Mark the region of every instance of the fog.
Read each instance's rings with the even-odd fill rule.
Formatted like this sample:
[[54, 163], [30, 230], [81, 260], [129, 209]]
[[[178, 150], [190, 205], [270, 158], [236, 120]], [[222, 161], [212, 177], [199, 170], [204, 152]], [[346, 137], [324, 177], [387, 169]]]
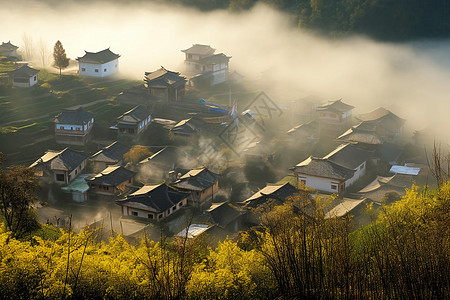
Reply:
[[73, 59], [84, 54], [84, 50], [97, 51], [110, 47], [112, 51], [121, 55], [120, 62], [121, 73], [131, 78], [142, 79], [144, 71], [152, 71], [162, 66], [172, 70], [183, 71], [184, 54], [180, 50], [188, 48], [195, 43], [207, 44], [231, 57], [230, 68], [244, 75], [251, 81], [261, 78], [262, 72], [269, 73], [273, 81], [267, 88], [278, 101], [291, 100], [310, 95], [314, 95], [332, 100], [342, 98], [345, 102], [356, 106], [355, 115], [379, 107], [395, 105], [395, 113], [407, 120], [412, 128], [421, 129], [431, 124], [435, 129], [448, 127], [448, 98], [450, 94], [450, 60], [449, 43], [445, 41], [422, 41], [399, 44], [379, 43], [363, 37], [351, 37], [343, 39], [328, 39], [298, 30], [288, 16], [261, 5], [247, 12], [232, 14], [226, 11], [202, 12], [181, 7], [170, 7], [159, 4], [114, 4], [97, 2], [93, 4], [70, 2], [54, 6], [31, 1], [10, 1], [2, 4], [0, 15], [1, 41], [9, 41], [21, 47], [24, 34], [32, 36], [36, 49], [40, 40], [45, 41], [51, 51], [56, 40], [61, 40], [68, 56]]

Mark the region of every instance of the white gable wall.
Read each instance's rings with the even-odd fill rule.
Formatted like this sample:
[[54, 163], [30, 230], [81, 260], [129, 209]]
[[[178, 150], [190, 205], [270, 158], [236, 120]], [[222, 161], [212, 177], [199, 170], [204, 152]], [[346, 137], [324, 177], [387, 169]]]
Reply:
[[348, 187], [354, 183], [357, 180], [365, 174], [366, 168], [366, 162], [364, 162], [358, 166], [355, 170], [353, 177], [347, 180], [345, 186]]
[[[319, 177], [308, 175], [302, 174], [298, 174], [297, 173], [299, 185], [304, 179], [307, 182], [305, 183], [306, 187], [308, 187], [321, 191], [333, 193], [338, 193], [338, 191], [339, 181], [334, 179]], [[331, 186], [335, 184], [336, 188], [337, 189], [332, 189]]]
[[79, 75], [82, 75], [96, 77], [105, 77], [113, 74], [118, 72], [119, 67], [118, 63], [118, 59], [116, 59], [109, 62], [102, 64], [95, 64], [89, 63], [79, 62]]
[[18, 87], [29, 87], [33, 86], [38, 83], [37, 75], [33, 75], [35, 76], [30, 77], [28, 81], [29, 82], [25, 82], [17, 81], [13, 80], [13, 86]]

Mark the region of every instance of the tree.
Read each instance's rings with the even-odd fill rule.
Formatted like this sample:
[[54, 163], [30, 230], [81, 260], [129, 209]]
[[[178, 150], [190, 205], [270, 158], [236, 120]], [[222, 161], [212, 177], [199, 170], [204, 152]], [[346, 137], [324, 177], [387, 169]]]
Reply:
[[43, 68], [46, 68], [47, 66], [48, 60], [50, 56], [49, 50], [45, 41], [41, 38], [39, 42], [39, 57]]
[[54, 62], [54, 66], [58, 68], [59, 68], [60, 74], [61, 76], [61, 70], [67, 68], [69, 64], [69, 60], [66, 55], [65, 51], [60, 41], [58, 40], [55, 44], [53, 54]]
[[[25, 233], [34, 230], [37, 226], [36, 218], [31, 206], [35, 202], [37, 197], [35, 192], [38, 186], [35, 173], [33, 169], [22, 166], [12, 166], [5, 170], [0, 169], [0, 217], [4, 220], [7, 230], [12, 232], [12, 237], [21, 237]], [[4, 162], [3, 155], [0, 152], [0, 165]]]
[[29, 61], [33, 59], [33, 55], [34, 49], [33, 40], [32, 36], [26, 33], [25, 32], [22, 36], [23, 48], [22, 54], [23, 54], [25, 60]]
[[143, 159], [152, 155], [153, 153], [147, 148], [149, 147], [138, 145], [136, 145], [130, 149], [124, 156], [124, 160], [126, 163], [130, 162], [134, 164], [137, 163]]

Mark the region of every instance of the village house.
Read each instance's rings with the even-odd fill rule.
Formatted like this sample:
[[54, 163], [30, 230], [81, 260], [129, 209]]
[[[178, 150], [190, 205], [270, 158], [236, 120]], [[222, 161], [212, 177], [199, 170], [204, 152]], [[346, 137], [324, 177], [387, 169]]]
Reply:
[[93, 177], [86, 179], [87, 182], [91, 191], [98, 194], [108, 195], [125, 192], [127, 186], [133, 185], [133, 179], [136, 174], [136, 172], [131, 171], [121, 166], [108, 166], [108, 167]]
[[190, 193], [189, 201], [192, 206], [198, 207], [205, 206], [205, 205], [209, 206], [218, 190], [218, 180], [220, 175], [212, 172], [205, 167], [202, 167], [191, 170], [182, 176], [176, 181], [171, 185], [181, 191], [185, 192]]
[[173, 179], [176, 175], [175, 170], [180, 168], [184, 169], [184, 163], [189, 161], [188, 155], [184, 150], [173, 147], [165, 147], [160, 150], [149, 157], [146, 158], [139, 162], [138, 166], [139, 170], [140, 179], [144, 181], [144, 182], [165, 179], [163, 180]]
[[347, 128], [351, 125], [352, 119], [352, 111], [354, 107], [345, 103], [340, 100], [333, 101], [329, 101], [327, 104], [318, 106], [316, 109], [319, 115], [319, 119], [321, 130], [327, 130], [338, 131]]
[[57, 115], [54, 120], [55, 126], [55, 138], [57, 143], [65, 144], [78, 145], [85, 145], [89, 141], [90, 137], [90, 133], [94, 123], [94, 115], [86, 111], [81, 107], [75, 110], [66, 110]]
[[136, 138], [148, 127], [151, 121], [151, 114], [149, 110], [146, 106], [139, 105], [119, 116], [117, 126], [119, 135], [123, 135], [132, 136]]
[[17, 52], [18, 47], [10, 43], [12, 42], [8, 41], [7, 43], [3, 42], [2, 43], [0, 46], [0, 56], [2, 56], [10, 58], [18, 58], [19, 56]]
[[370, 123], [364, 122], [352, 127], [346, 131], [337, 138], [337, 141], [342, 142], [348, 142], [365, 144], [370, 145], [379, 145], [383, 143], [382, 139], [375, 133], [373, 126], [372, 127]]
[[164, 183], [157, 185], [148, 185], [144, 186], [135, 192], [129, 195], [124, 199], [115, 202], [122, 207], [122, 216], [131, 216], [155, 220], [160, 221], [170, 215], [187, 205], [188, 198], [189, 194], [180, 192], [168, 186]]
[[193, 141], [201, 129], [205, 124], [204, 123], [201, 119], [195, 118], [188, 118], [190, 119], [186, 119], [182, 120], [175, 125], [170, 129], [169, 134], [172, 138], [177, 138], [178, 140], [187, 141]]
[[191, 47], [181, 51], [186, 54], [185, 60], [186, 72], [193, 75], [197, 74], [199, 75], [193, 77], [189, 80], [189, 84], [193, 86], [210, 86], [222, 83], [228, 80], [228, 70], [230, 57], [229, 57], [222, 53], [214, 54], [215, 50], [208, 45], [195, 44]]
[[96, 77], [104, 77], [109, 76], [118, 72], [118, 58], [121, 56], [112, 52], [111, 52], [109, 48], [98, 52], [89, 52], [85, 51], [85, 55], [81, 57], [76, 58], [79, 64], [79, 75], [82, 75]]
[[389, 177], [377, 176], [377, 178], [362, 189], [358, 191], [358, 195], [365, 198], [369, 199], [375, 202], [386, 204], [391, 204], [386, 196], [392, 193], [397, 194], [399, 199], [406, 194], [405, 189], [410, 188], [413, 184], [414, 180], [412, 175], [395, 174], [395, 175]]
[[116, 141], [111, 144], [96, 153], [89, 158], [89, 160], [92, 164], [92, 168], [94, 173], [98, 173], [103, 170], [108, 166], [113, 165], [121, 165], [123, 161], [123, 157], [131, 148], [117, 141]]
[[38, 82], [38, 77], [37, 75], [40, 71], [29, 67], [26, 63], [19, 68], [13, 71], [9, 72], [9, 77], [11, 78], [13, 86], [15, 87], [19, 87], [24, 88], [31, 87], [37, 84]]
[[37, 170], [37, 175], [42, 177], [48, 181], [66, 185], [70, 183], [85, 169], [89, 155], [85, 153], [73, 150], [69, 148], [66, 148], [61, 151], [49, 150], [41, 157], [29, 166]]
[[361, 114], [356, 117], [356, 119], [365, 124], [359, 125], [359, 127], [363, 126], [374, 133], [378, 136], [384, 141], [394, 142], [398, 140], [401, 134], [402, 130], [405, 120], [392, 113], [392, 112], [382, 107], [380, 107], [370, 112], [365, 114]]
[[147, 89], [149, 95], [153, 98], [167, 102], [177, 102], [183, 99], [185, 92], [186, 78], [180, 75], [180, 73], [167, 70], [163, 67], [153, 72], [145, 72], [144, 81], [144, 85]]
[[239, 209], [233, 206], [227, 202], [220, 203], [215, 203], [204, 213], [210, 217], [210, 221], [212, 224], [216, 224], [231, 233], [235, 233], [243, 228], [243, 219], [244, 215]]
[[255, 208], [266, 203], [270, 201], [274, 202], [276, 204], [282, 204], [290, 197], [294, 196], [299, 191], [293, 186], [289, 182], [282, 184], [268, 184], [262, 189], [257, 192], [250, 197], [240, 203], [243, 207], [250, 208]]

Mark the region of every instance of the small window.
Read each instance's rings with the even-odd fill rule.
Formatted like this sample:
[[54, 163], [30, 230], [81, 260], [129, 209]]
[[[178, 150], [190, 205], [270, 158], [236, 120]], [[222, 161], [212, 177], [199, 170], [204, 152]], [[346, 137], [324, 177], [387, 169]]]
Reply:
[[154, 217], [154, 215], [152, 214], [148, 214], [148, 218], [150, 219], [153, 219]]
[[37, 81], [37, 76], [34, 76], [34, 81]]
[[105, 68], [104, 71], [105, 72], [108, 70]]
[[134, 216], [138, 216], [138, 212], [134, 211], [132, 211], [132, 215]]
[[158, 219], [161, 219], [163, 216], [163, 214], [159, 214], [158, 217]]
[[95, 72], [98, 73], [99, 71], [99, 69], [95, 69]]
[[182, 202], [179, 202], [178, 207], [180, 207], [184, 204]]
[[109, 190], [109, 187], [107, 186], [103, 186], [104, 191], [105, 190]]
[[76, 176], [78, 172], [78, 171], [76, 168], [75, 173]]
[[366, 164], [363, 164], [360, 166], [360, 170], [364, 169], [365, 165]]
[[81, 71], [84, 72], [87, 70], [84, 68], [82, 68]]
[[117, 66], [119, 65], [115, 64], [115, 68], [119, 67]]
[[175, 211], [177, 209], [176, 205], [172, 207], [172, 211]]
[[130, 183], [132, 183], [132, 179], [131, 178], [127, 181]]
[[337, 185], [333, 184], [331, 184], [331, 188], [332, 190], [336, 190], [337, 189]]
[[56, 174], [56, 181], [64, 182], [65, 181], [65, 177], [64, 174]]

